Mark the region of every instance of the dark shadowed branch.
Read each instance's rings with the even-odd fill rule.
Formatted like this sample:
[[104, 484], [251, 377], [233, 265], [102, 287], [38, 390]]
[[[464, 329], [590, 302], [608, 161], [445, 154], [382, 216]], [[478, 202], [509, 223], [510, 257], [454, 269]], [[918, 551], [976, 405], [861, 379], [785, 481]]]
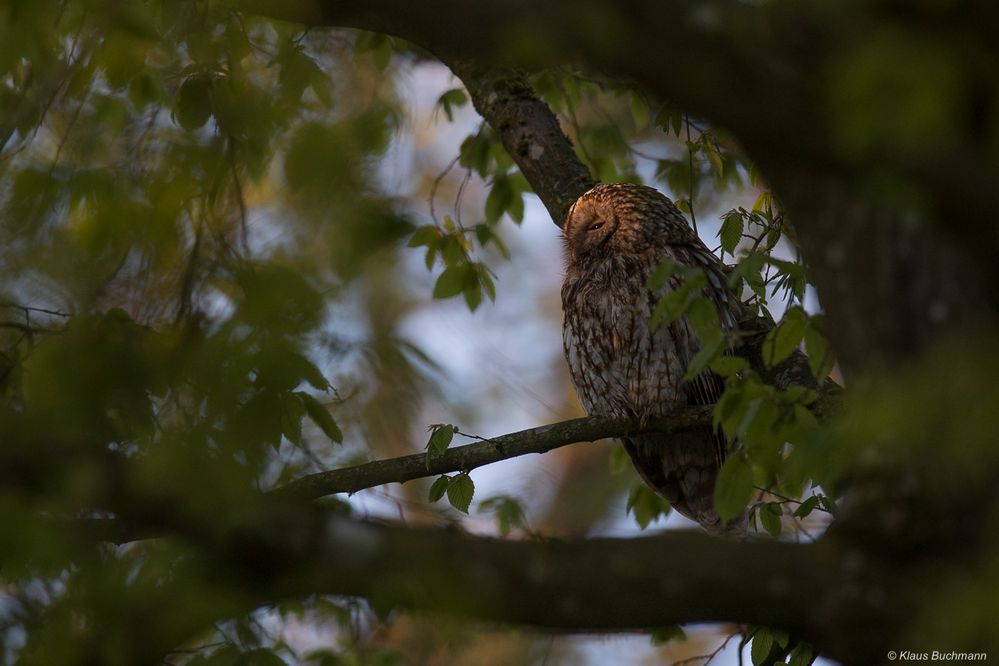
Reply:
[[[883, 636], [895, 630], [896, 608], [922, 587], [904, 585], [906, 572], [891, 569], [827, 538], [812, 546], [774, 542], [737, 542], [681, 531], [647, 538], [532, 541], [507, 541], [467, 535], [458, 530], [387, 525], [352, 519], [317, 507], [274, 505], [256, 509], [256, 521], [228, 523], [219, 515], [220, 532], [211, 538], [213, 559], [197, 564], [208, 586], [228, 585], [242, 593], [223, 606], [192, 603], [182, 622], [149, 626], [146, 618], [156, 603], [177, 603], [168, 585], [123, 599], [113, 612], [127, 622], [140, 623], [148, 641], [131, 643], [134, 664], [154, 660], [211, 622], [282, 599], [319, 593], [363, 597], [382, 610], [397, 608], [536, 627], [559, 632], [603, 632], [649, 630], [677, 623], [720, 621], [785, 627], [808, 639], [827, 655], [848, 663], [876, 663]], [[101, 640], [100, 631], [87, 635], [92, 640]], [[877, 601], [892, 598], [890, 607]]]

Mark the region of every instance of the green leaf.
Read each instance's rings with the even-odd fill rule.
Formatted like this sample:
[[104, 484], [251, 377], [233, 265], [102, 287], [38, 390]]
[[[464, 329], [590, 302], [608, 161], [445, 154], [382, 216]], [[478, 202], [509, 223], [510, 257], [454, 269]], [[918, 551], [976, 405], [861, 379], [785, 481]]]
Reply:
[[681, 289], [672, 292], [661, 298], [654, 309], [650, 319], [650, 328], [654, 331], [665, 323], [672, 323], [681, 317], [689, 300], [689, 293], [685, 290]]
[[751, 648], [751, 659], [754, 666], [763, 666], [771, 652], [773, 645], [773, 636], [767, 628], [760, 627], [754, 635]]
[[436, 225], [424, 225], [416, 229], [408, 242], [407, 246], [413, 248], [421, 246], [436, 247], [442, 236], [441, 230]]
[[754, 484], [753, 471], [748, 461], [743, 453], [737, 453], [727, 458], [718, 474], [714, 496], [715, 508], [723, 522], [727, 522], [738, 515], [744, 510], [752, 495]]
[[705, 154], [708, 159], [717, 178], [721, 179], [725, 176], [724, 167], [724, 161], [716, 145], [712, 142], [704, 142], [703, 146]]
[[753, 450], [750, 454], [754, 454], [762, 449], [765, 450], [769, 447], [779, 447], [784, 443], [777, 435], [775, 427], [780, 417], [780, 412], [777, 406], [770, 400], [762, 398], [751, 402], [739, 431]]
[[486, 178], [493, 157], [491, 153], [492, 139], [490, 133], [486, 129], [478, 133], [470, 135], [462, 142], [459, 152], [461, 166], [473, 170], [481, 177]]
[[818, 397], [817, 392], [809, 388], [799, 385], [793, 385], [787, 389], [778, 393], [778, 396], [782, 403], [787, 404], [799, 404], [805, 406], [812, 404]]
[[467, 250], [469, 249], [464, 238], [456, 233], [452, 232], [445, 236], [443, 240], [441, 253], [443, 261], [446, 267], [464, 268], [467, 267]]
[[834, 358], [824, 331], [824, 318], [820, 315], [815, 315], [809, 318], [808, 325], [804, 333], [804, 343], [810, 369], [817, 380], [821, 382], [827, 377], [833, 366]]
[[609, 469], [611, 474], [618, 475], [625, 472], [629, 467], [629, 457], [624, 447], [619, 445], [611, 447], [609, 463]]
[[427, 270], [432, 270], [434, 265], [436, 261], [437, 253], [437, 247], [433, 246], [428, 246], [427, 250], [424, 257]]
[[709, 366], [713, 372], [724, 378], [732, 377], [745, 370], [749, 367], [748, 361], [742, 357], [722, 355], [713, 360]]
[[468, 103], [468, 98], [464, 90], [456, 88], [447, 91], [441, 95], [437, 101], [437, 105], [443, 109], [449, 121], [453, 121], [453, 108], [463, 106]]
[[498, 530], [502, 536], [507, 536], [513, 527], [522, 528], [526, 525], [523, 507], [516, 499], [503, 495], [499, 495], [479, 502], [479, 512], [492, 512], [496, 518]]
[[495, 246], [500, 253], [505, 259], [509, 260], [511, 256], [508, 249], [500, 236], [494, 230], [489, 224], [481, 223], [472, 228], [480, 245], [484, 247], [491, 243]]
[[181, 84], [174, 109], [174, 117], [180, 126], [189, 131], [197, 130], [207, 122], [211, 115], [212, 110], [211, 97], [211, 79], [206, 75], [197, 75], [188, 78]]
[[777, 271], [786, 277], [786, 283], [796, 297], [800, 300], [804, 297], [804, 290], [807, 279], [804, 266], [799, 263], [779, 259], [772, 257], [767, 257], [767, 262], [779, 270]]
[[467, 514], [468, 510], [474, 494], [474, 484], [468, 473], [462, 473], [451, 478], [447, 490], [447, 496], [450, 503], [455, 509]]
[[760, 193], [760, 194], [754, 202], [753, 211], [762, 211], [771, 209], [772, 199], [772, 193], [767, 190]]
[[469, 267], [464, 277], [464, 281], [463, 294], [467, 305], [470, 311], [474, 312], [482, 302], [483, 286], [483, 276], [488, 277], [488, 269], [482, 264], [477, 263]]
[[629, 495], [626, 508], [626, 512], [633, 514], [637, 524], [643, 529], [661, 516], [666, 516], [671, 510], [669, 503], [664, 499], [660, 497], [645, 484], [638, 484], [633, 487]]
[[781, 532], [782, 526], [781, 520], [782, 514], [781, 506], [777, 503], [773, 502], [769, 502], [760, 505], [758, 509], [758, 515], [760, 522], [764, 529], [770, 536], [775, 538], [779, 536]]
[[296, 354], [291, 356], [289, 360], [293, 363], [294, 370], [298, 372], [305, 381], [318, 390], [325, 391], [329, 389], [331, 385], [316, 365], [303, 356]]
[[825, 495], [818, 495], [820, 504], [823, 509], [831, 514], [835, 514], [837, 511], [835, 500]]
[[485, 214], [487, 223], [492, 224], [498, 221], [503, 214], [510, 208], [515, 197], [510, 181], [506, 176], [499, 176], [494, 179], [493, 185], [486, 200], [485, 207]]
[[338, 443], [342, 443], [343, 439], [343, 434], [328, 409], [312, 396], [304, 392], [295, 392], [301, 399], [309, 416], [331, 441]]
[[715, 344], [724, 340], [724, 332], [722, 331], [717, 309], [713, 302], [702, 296], [691, 301], [686, 311], [687, 319], [700, 341], [702, 345]]
[[283, 433], [288, 440], [297, 445], [301, 444], [302, 436], [301, 422], [306, 413], [306, 409], [301, 397], [294, 393], [281, 393], [282, 425], [282, 429]]
[[761, 271], [765, 261], [765, 255], [757, 251], [753, 251], [748, 253], [739, 260], [729, 275], [728, 280], [729, 286], [738, 292], [743, 281], [750, 285], [758, 295], [763, 295], [759, 293], [763, 286]]
[[808, 320], [804, 310], [799, 307], [794, 307], [787, 310], [783, 319], [780, 324], [768, 333], [763, 345], [763, 357], [766, 364], [771, 367], [779, 363], [790, 355], [798, 346], [801, 342], [806, 329]]
[[726, 435], [732, 437], [732, 432], [731, 428], [725, 425], [733, 420], [736, 413], [743, 400], [743, 384], [738, 382], [727, 387], [717, 402], [713, 411], [713, 428], [717, 430], [719, 427], [723, 427]]
[[819, 505], [820, 501], [818, 495], [812, 495], [800, 504], [793, 513], [793, 516], [797, 518], [804, 518], [811, 514]]
[[799, 643], [790, 654], [790, 658], [788, 662], [788, 666], [810, 666], [814, 658], [813, 652], [811, 646], [805, 643]]
[[705, 345], [691, 358], [686, 371], [681, 380], [685, 382], [696, 378], [701, 372], [705, 370], [712, 361], [719, 357], [723, 350], [725, 341], [722, 337], [710, 343]]
[[473, 283], [469, 283], [464, 286], [463, 293], [466, 304], [470, 311], [474, 312], [481, 303], [482, 299], [482, 288], [480, 283], [477, 281]]
[[436, 479], [429, 489], [428, 498], [429, 502], [434, 503], [441, 499], [444, 495], [449, 485], [451, 478], [445, 474]]
[[649, 106], [641, 95], [633, 92], [630, 96], [630, 107], [632, 116], [636, 129], [641, 130], [645, 129], [649, 124], [651, 115]]
[[723, 251], [733, 255], [735, 249], [742, 237], [743, 231], [744, 220], [741, 214], [737, 211], [731, 211], [726, 215], [719, 231], [719, 236]]
[[428, 459], [442, 455], [450, 445], [453, 439], [453, 435], [457, 429], [454, 425], [448, 424], [434, 424], [431, 428], [431, 434], [426, 446]]
[[488, 273], [489, 272], [484, 270], [479, 273], [479, 278], [483, 288], [490, 299], [490, 301], [495, 302], [496, 292], [494, 283], [491, 277]]
[[687, 636], [680, 625], [670, 625], [672, 626], [663, 627], [653, 630], [650, 636], [650, 641], [653, 646], [660, 646], [672, 641], [683, 641], [687, 639]]
[[469, 271], [468, 265], [451, 266], [444, 270], [437, 280], [433, 290], [433, 298], [438, 299], [443, 299], [452, 297], [462, 293], [465, 289], [466, 277]]
[[673, 260], [666, 258], [652, 272], [646, 282], [646, 288], [650, 291], [654, 293], [658, 292], [665, 283], [675, 273], [676, 264]]

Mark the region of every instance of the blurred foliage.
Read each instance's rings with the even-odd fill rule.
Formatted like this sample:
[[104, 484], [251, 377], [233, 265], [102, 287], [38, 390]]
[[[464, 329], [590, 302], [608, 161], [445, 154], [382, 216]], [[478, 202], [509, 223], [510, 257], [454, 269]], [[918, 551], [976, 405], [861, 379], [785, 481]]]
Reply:
[[[312, 35], [292, 26], [235, 14], [212, 2], [111, 3], [95, 2], [6, 3], [0, 12], [0, 421], [2, 428], [3, 589], [0, 593], [0, 640], [4, 661], [126, 663], [128, 619], [115, 612], [116, 599], [156, 605], [163, 624], [181, 621], [186, 606], [225, 608], [240, 594], [181, 566], [190, 549], [152, 540], [112, 549], [65, 528], [63, 520], [119, 516], [161, 531], [180, 523], [218, 530], [259, 502], [259, 491], [335, 462], [341, 442], [367, 429], [365, 417], [381, 383], [423, 390], [422, 352], [397, 332], [398, 315], [386, 310], [370, 316], [363, 339], [353, 333], [358, 325], [332, 316], [358, 298], [358, 277], [390, 258], [413, 229], [401, 204], [378, 187], [376, 168], [399, 125], [400, 109], [388, 70], [391, 42], [355, 34]], [[298, 664], [303, 658], [273, 630], [274, 614], [231, 620], [173, 657], [181, 663]], [[362, 652], [353, 638], [314, 663], [397, 663], [390, 650]], [[344, 619], [327, 601], [302, 606], [320, 624]], [[168, 579], [183, 582], [165, 604], [154, 588]], [[101, 650], [90, 657], [73, 652], [83, 635]], [[352, 359], [331, 369], [322, 349]], [[345, 402], [362, 380], [368, 392]]]
[[[116, 602], [127, 595], [161, 623], [180, 622], [191, 605], [227, 609], [240, 594], [191, 565], [193, 545], [153, 539], [119, 547], [98, 544], [66, 526], [66, 519], [119, 517], [165, 531], [181, 523], [217, 530], [214, 520], [250, 518], [263, 489], [352, 460], [410, 451], [409, 440], [421, 426], [420, 400], [434, 392], [433, 361], [399, 329], [415, 300], [460, 298], [471, 312], [496, 300], [495, 262], [515, 259], [503, 236], [524, 221], [530, 186], [484, 123], [455, 142], [453, 163], [431, 184], [429, 216], [414, 222], [414, 202], [381, 184], [379, 166], [407, 120], [395, 70], [416, 60], [410, 47], [380, 34], [313, 31], [233, 13], [217, 2], [38, 1], [0, 7], [0, 507], [1, 534], [0, 645], [5, 661], [124, 663], [128, 638]], [[861, 399], [882, 405], [824, 430], [809, 410], [817, 394], [805, 387], [775, 388], [728, 351], [741, 334], [723, 331], [712, 305], [696, 294], [707, 278], [703, 272], [664, 264], [649, 282], [650, 291], [672, 284], [656, 310], [654, 326], [687, 316], [703, 346], [686, 375], [711, 370], [725, 379], [726, 391], [715, 409], [715, 423], [738, 448], [723, 467], [716, 502], [726, 519], [747, 510], [753, 526], [777, 539], [821, 529], [849, 459], [894, 456], [889, 440], [915, 443], [928, 470], [945, 465], [977, 484], [979, 441], [994, 436], [986, 413], [958, 422], [951, 415], [991, 394], [996, 369], [965, 353], [956, 367], [926, 367], [900, 386], [872, 387]], [[822, 316], [779, 200], [728, 134], [625, 83], [565, 68], [535, 73], [531, 84], [558, 115], [586, 165], [602, 181], [646, 182], [669, 193], [731, 265], [728, 280], [753, 313], [776, 324], [764, 341], [763, 361], [771, 367], [803, 348], [818, 384], [835, 370]], [[836, 143], [853, 155], [910, 147], [928, 136], [948, 142], [964, 88], [944, 48], [887, 32], [841, 56], [825, 75]], [[381, 641], [389, 626], [363, 603], [319, 596], [283, 602], [211, 627], [168, 658], [186, 664], [395, 664], [438, 651], [430, 628]], [[527, 500], [505, 493], [477, 500], [471, 474], [457, 473], [428, 482], [429, 504], [443, 499], [466, 520], [485, 513], [501, 536], [534, 537]], [[670, 515], [669, 504], [638, 484], [618, 448], [612, 458], [626, 513], [644, 530]], [[753, 662], [785, 647], [791, 663], [810, 663], [812, 649], [768, 628], [749, 628]], [[451, 86], [436, 98], [440, 119], [456, 123], [470, 105], [464, 89]], [[432, 276], [433, 287], [413, 295], [401, 265], [418, 250]], [[548, 660], [527, 637], [515, 647], [495, 648], [496, 662]], [[426, 456], [440, 455], [460, 432], [452, 424], [431, 425]], [[303, 653], [284, 629], [321, 627], [325, 647]], [[939, 400], [934, 378], [956, 371], [962, 388]], [[100, 654], [74, 655], [77, 640], [97, 635]], [[466, 635], [452, 640], [456, 652], [475, 654]], [[453, 214], [438, 215], [433, 202], [450, 198]], [[586, 530], [608, 515], [605, 505], [588, 518]], [[656, 637], [662, 643], [684, 635], [673, 627]], [[175, 583], [169, 600], [159, 591], [165, 580]], [[482, 197], [467, 196], [469, 182], [481, 187]]]

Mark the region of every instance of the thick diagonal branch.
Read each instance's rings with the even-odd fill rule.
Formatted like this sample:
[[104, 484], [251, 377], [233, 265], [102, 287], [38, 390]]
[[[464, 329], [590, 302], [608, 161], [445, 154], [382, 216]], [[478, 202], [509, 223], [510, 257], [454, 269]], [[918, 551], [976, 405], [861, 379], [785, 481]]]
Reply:
[[[675, 532], [650, 538], [565, 540], [516, 542], [467, 535], [457, 530], [373, 524], [307, 505], [274, 503], [254, 507], [256, 520], [229, 522], [224, 514], [217, 517], [218, 532], [208, 539], [212, 558], [190, 563], [209, 589], [230, 587], [242, 591], [221, 606], [174, 598], [170, 584], [121, 597], [86, 639], [99, 642], [105, 632], [147, 636], [149, 640], [132, 642], [130, 663], [150, 663], [213, 622], [278, 600], [321, 594], [362, 597], [381, 609], [398, 608], [568, 632], [598, 632], [648, 630], [680, 622], [736, 622], [788, 628], [800, 634], [829, 656], [851, 663], [876, 663], [885, 640], [895, 632], [899, 607], [922, 587], [903, 585], [905, 572], [892, 570], [875, 559], [862, 559], [827, 538], [815, 545], [729, 541], [693, 533]], [[148, 623], [151, 611], [189, 602], [188, 610], [177, 623]], [[877, 601], [886, 597], [894, 600], [890, 606]], [[192, 541], [206, 538], [195, 530]]]
[[562, 226], [569, 207], [579, 197], [596, 184], [589, 171], [579, 159], [548, 105], [538, 98], [523, 75], [513, 70], [484, 68], [468, 61], [460, 60], [448, 64], [466, 86], [476, 109], [497, 133], [505, 149], [511, 156], [546, 207], [556, 225]]

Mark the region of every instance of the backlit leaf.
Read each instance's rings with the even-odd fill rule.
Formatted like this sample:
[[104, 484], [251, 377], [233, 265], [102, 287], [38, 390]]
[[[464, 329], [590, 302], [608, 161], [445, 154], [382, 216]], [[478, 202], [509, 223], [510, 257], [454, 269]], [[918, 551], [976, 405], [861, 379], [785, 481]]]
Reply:
[[433, 298], [438, 299], [442, 299], [452, 297], [462, 293], [465, 288], [466, 277], [470, 268], [464, 265], [450, 267], [444, 270], [437, 280], [433, 290]]
[[756, 632], [753, 637], [751, 649], [751, 659], [754, 666], [763, 666], [767, 663], [767, 658], [770, 654], [773, 646], [773, 636], [767, 628], [761, 627]]
[[629, 495], [626, 507], [626, 511], [634, 516], [636, 522], [642, 530], [661, 516], [667, 516], [671, 509], [668, 502], [659, 496], [645, 484], [637, 484], [632, 489]]
[[768, 366], [773, 366], [785, 359], [796, 349], [801, 342], [807, 326], [807, 316], [800, 307], [794, 307], [787, 310], [783, 319], [780, 324], [768, 333], [763, 345], [763, 357]]
[[735, 210], [725, 216], [723, 223], [719, 231], [719, 236], [722, 248], [726, 253], [733, 254], [735, 249], [742, 237], [744, 221], [742, 215]]
[[429, 502], [433, 503], [441, 499], [447, 491], [451, 478], [445, 475], [442, 475], [436, 479], [429, 489], [428, 498]]
[[474, 484], [468, 473], [463, 473], [452, 477], [448, 485], [447, 492], [447, 496], [450, 503], [455, 509], [467, 514], [474, 494]]
[[737, 516], [744, 510], [752, 495], [754, 484], [753, 470], [743, 454], [734, 454], [725, 460], [717, 479], [714, 497], [716, 511], [724, 523]]
[[763, 504], [758, 507], [757, 514], [760, 522], [764, 529], [770, 536], [775, 538], [779, 536], [781, 532], [781, 519], [782, 513], [780, 505], [774, 502], [769, 502]]
[[455, 432], [457, 428], [450, 424], [437, 424], [431, 427], [431, 434], [426, 446], [428, 459], [433, 457], [437, 457], [443, 454], [451, 444]]
[[327, 408], [312, 396], [304, 392], [295, 393], [300, 397], [306, 409], [309, 416], [331, 441], [338, 443], [342, 443], [343, 439], [343, 435], [339, 427]]

